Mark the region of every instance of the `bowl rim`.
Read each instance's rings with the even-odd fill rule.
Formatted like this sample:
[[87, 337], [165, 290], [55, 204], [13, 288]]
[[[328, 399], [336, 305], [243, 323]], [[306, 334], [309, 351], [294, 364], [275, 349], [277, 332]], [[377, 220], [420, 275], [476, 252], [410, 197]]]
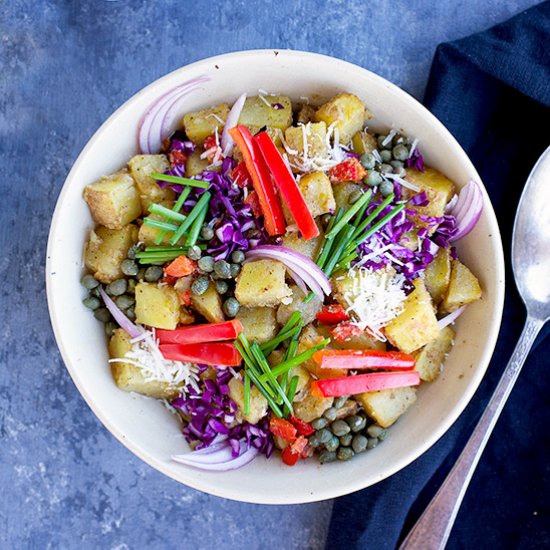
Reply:
[[[338, 497], [364, 489], [393, 475], [415, 461], [437, 442], [453, 425], [471, 400], [485, 374], [494, 351], [500, 329], [504, 305], [505, 271], [504, 255], [499, 225], [491, 202], [484, 185], [468, 155], [450, 132], [425, 106], [403, 89], [370, 70], [350, 62], [328, 55], [312, 52], [282, 48], [235, 51], [202, 59], [178, 68], [158, 78], [128, 98], [101, 124], [84, 146], [66, 177], [57, 199], [50, 227], [46, 253], [45, 271], [47, 300], [50, 320], [57, 345], [66, 368], [79, 392], [98, 419], [126, 448], [150, 466], [172, 479], [199, 491], [236, 501], [272, 505], [310, 503]], [[391, 463], [372, 483], [365, 485], [359, 480], [339, 486], [337, 490], [321, 489], [314, 494], [304, 494], [297, 498], [271, 498], [242, 490], [238, 492], [203, 483], [199, 477], [182, 480], [177, 478], [166, 465], [168, 461], [162, 461], [127, 439], [125, 435], [112, 424], [95, 403], [93, 397], [79, 380], [65, 344], [58, 322], [59, 313], [53, 296], [51, 270], [54, 237], [58, 230], [60, 213], [64, 208], [68, 191], [68, 184], [85, 160], [88, 152], [96, 142], [101, 140], [106, 129], [119, 115], [156, 87], [180, 73], [203, 66], [211, 66], [228, 59], [258, 57], [268, 59], [281, 53], [292, 58], [305, 58], [322, 63], [336, 63], [369, 73], [369, 77], [376, 80], [401, 96], [404, 102], [409, 104], [412, 109], [420, 110], [426, 119], [446, 135], [451, 143], [456, 146], [460, 162], [465, 164], [481, 185], [485, 200], [484, 214], [488, 216], [488, 221], [494, 229], [493, 238], [496, 259], [494, 308], [495, 315], [486, 335], [486, 341], [475, 374], [454, 408], [441, 422], [436, 430], [412, 451], [399, 460]]]

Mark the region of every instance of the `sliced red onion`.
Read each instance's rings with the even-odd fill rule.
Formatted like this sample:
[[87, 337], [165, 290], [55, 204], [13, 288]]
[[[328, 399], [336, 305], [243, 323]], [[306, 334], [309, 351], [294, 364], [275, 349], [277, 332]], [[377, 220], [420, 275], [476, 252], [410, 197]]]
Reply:
[[195, 453], [187, 453], [183, 455], [178, 455], [172, 456], [172, 460], [182, 464], [204, 470], [217, 471], [228, 471], [242, 467], [254, 460], [259, 455], [259, 451], [256, 447], [251, 447], [236, 458], [232, 458], [232, 450], [228, 445], [223, 451], [214, 453], [209, 455], [203, 455], [201, 460], [198, 456], [191, 460], [191, 456]]
[[107, 308], [120, 327], [128, 333], [131, 338], [135, 338], [141, 335], [145, 331], [140, 327], [134, 325], [118, 307], [114, 302], [102, 288], [100, 288], [100, 294]]
[[226, 119], [223, 131], [221, 136], [220, 145], [223, 152], [223, 156], [226, 157], [231, 154], [235, 144], [233, 139], [229, 134], [229, 130], [237, 125], [242, 110], [247, 96], [244, 92], [235, 102], [230, 110]]
[[466, 308], [466, 304], [448, 315], [439, 320], [438, 323], [439, 328], [442, 329], [454, 322], [460, 315], [464, 310]]
[[450, 212], [454, 207], [455, 206], [458, 199], [458, 195], [456, 193], [451, 199], [447, 205], [446, 204], [445, 210], [446, 212]]
[[292, 269], [287, 266], [286, 267], [287, 271], [295, 282], [297, 286], [301, 289], [305, 296], [306, 294], [307, 296], [308, 292], [307, 287], [305, 283], [302, 278], [298, 275]]
[[457, 231], [449, 240], [451, 242], [458, 240], [468, 234], [475, 226], [481, 215], [483, 208], [483, 195], [479, 186], [473, 179], [460, 191], [458, 198], [449, 211], [451, 215], [455, 216]]

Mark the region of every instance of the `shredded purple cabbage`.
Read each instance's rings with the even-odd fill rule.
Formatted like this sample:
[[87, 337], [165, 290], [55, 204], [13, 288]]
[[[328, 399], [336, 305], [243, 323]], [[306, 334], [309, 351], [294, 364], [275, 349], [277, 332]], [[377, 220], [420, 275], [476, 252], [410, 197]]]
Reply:
[[418, 171], [423, 172], [424, 170], [424, 164], [423, 157], [417, 148], [415, 148], [412, 155], [406, 160], [406, 167], [415, 167]]
[[[207, 379], [202, 381], [198, 392], [191, 388], [186, 396], [181, 396], [171, 401], [171, 405], [182, 414], [186, 422], [182, 432], [188, 442], [196, 444], [196, 450], [210, 446], [219, 434], [227, 437], [227, 441], [231, 448], [233, 457], [237, 457], [251, 447], [257, 448], [259, 452], [269, 457], [273, 450], [273, 440], [269, 430], [269, 422], [267, 417], [263, 419], [257, 424], [253, 425], [247, 422], [240, 424], [236, 423], [237, 406], [229, 396], [229, 388], [228, 384], [232, 376], [228, 369], [216, 368], [216, 380]], [[199, 371], [203, 372], [207, 367], [199, 364]]]

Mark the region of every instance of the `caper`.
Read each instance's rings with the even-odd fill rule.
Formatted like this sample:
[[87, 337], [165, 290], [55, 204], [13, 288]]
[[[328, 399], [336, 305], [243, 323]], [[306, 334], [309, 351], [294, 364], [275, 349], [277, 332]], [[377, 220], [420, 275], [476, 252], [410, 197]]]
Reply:
[[82, 301], [83, 305], [93, 311], [100, 307], [101, 304], [99, 299], [97, 297], [93, 296], [89, 296]]
[[329, 451], [336, 451], [340, 445], [340, 440], [334, 434], [329, 441], [325, 443], [325, 449]]
[[139, 270], [138, 264], [135, 261], [131, 259], [126, 259], [122, 261], [121, 265], [121, 269], [122, 273], [128, 276], [136, 276]]
[[362, 192], [359, 190], [354, 190], [348, 197], [348, 204], [352, 205], [360, 199], [362, 195]]
[[319, 460], [321, 464], [329, 463], [335, 461], [337, 457], [336, 452], [332, 451], [328, 451], [326, 450], [322, 452], [321, 452], [319, 456]]
[[97, 286], [97, 287], [93, 289], [90, 291], [90, 295], [93, 296], [100, 298], [101, 298], [101, 291], [100, 293], [101, 286]]
[[151, 266], [146, 269], [144, 276], [145, 281], [150, 282], [157, 282], [163, 275], [163, 270], [161, 266]]
[[128, 319], [132, 321], [136, 319], [135, 311], [133, 307], [131, 307], [127, 309], [125, 313]]
[[222, 280], [219, 280], [215, 281], [215, 289], [218, 294], [222, 294], [222, 295], [228, 292], [228, 284], [226, 281]]
[[104, 323], [110, 320], [111, 319], [111, 315], [108, 309], [103, 307], [100, 307], [94, 311], [94, 316], [97, 320], [102, 322]]
[[392, 143], [394, 146], [400, 144], [406, 143], [406, 139], [403, 135], [399, 134], [396, 134], [393, 139], [392, 142]]
[[363, 180], [365, 184], [371, 187], [374, 187], [379, 185], [383, 180], [383, 179], [379, 172], [370, 169], [367, 175]]
[[345, 419], [350, 428], [352, 432], [356, 433], [360, 431], [365, 428], [366, 424], [366, 418], [363, 416], [357, 415], [353, 415]]
[[136, 279], [139, 281], [143, 281], [145, 277], [146, 268], [140, 268], [136, 276]]
[[235, 250], [231, 255], [231, 261], [234, 263], [241, 263], [245, 260], [245, 255], [243, 251], [239, 250]]
[[386, 149], [381, 151], [380, 152], [380, 157], [385, 164], [391, 160], [392, 160], [392, 152]]
[[237, 263], [231, 263], [230, 266], [230, 270], [231, 278], [236, 278], [240, 271], [241, 267], [241, 265]]
[[231, 270], [230, 265], [227, 261], [223, 260], [219, 260], [214, 263], [214, 272], [218, 277], [223, 278], [231, 278]]
[[350, 431], [350, 426], [343, 420], [335, 420], [331, 425], [331, 429], [334, 434], [335, 435], [339, 437], [343, 436], [349, 433]]
[[377, 438], [368, 438], [367, 447], [367, 449], [372, 449], [376, 447], [378, 445], [379, 441]]
[[127, 258], [132, 260], [136, 259], [136, 253], [140, 251], [142, 247], [140, 246], [142, 245], [134, 244], [129, 247], [127, 254]]
[[391, 139], [387, 139], [388, 135], [379, 135], [377, 139], [378, 148], [382, 150], [383, 149], [391, 149], [392, 145], [392, 141]]
[[106, 290], [107, 294], [114, 296], [119, 296], [125, 293], [127, 288], [127, 283], [126, 279], [118, 279], [107, 285]]
[[380, 441], [384, 441], [386, 438], [388, 434], [388, 430], [386, 429], [385, 429], [377, 436], [379, 440]]
[[202, 252], [198, 245], [193, 245], [188, 249], [187, 253], [187, 257], [192, 260], [198, 260], [201, 258]]
[[136, 282], [134, 279], [129, 279], [127, 285], [127, 290], [126, 292], [130, 294], [135, 294], [135, 290]]
[[114, 331], [117, 327], [117, 325], [115, 322], [109, 321], [105, 323], [104, 327], [105, 333], [108, 337], [112, 336], [112, 335]]
[[321, 444], [325, 444], [329, 441], [330, 441], [333, 436], [331, 432], [328, 428], [324, 428], [320, 430], [317, 433], [318, 438], [321, 443]]
[[334, 407], [329, 407], [323, 414], [323, 415], [327, 420], [332, 422], [333, 421], [336, 419], [337, 411]]
[[352, 443], [352, 447], [355, 453], [360, 453], [365, 451], [367, 447], [368, 439], [364, 435], [360, 434], [356, 434], [353, 438]]
[[325, 418], [321, 417], [316, 419], [311, 422], [311, 426], [316, 430], [319, 430], [326, 427], [328, 425], [328, 421]]
[[81, 283], [86, 289], [90, 290], [95, 288], [99, 285], [99, 281], [98, 281], [90, 274], [85, 274], [81, 279]]
[[240, 308], [240, 304], [236, 298], [230, 297], [224, 302], [223, 307], [224, 312], [228, 317], [232, 318], [236, 316]]
[[402, 144], [399, 144], [392, 148], [393, 159], [400, 161], [406, 161], [409, 155], [409, 151], [406, 145]]
[[122, 310], [125, 310], [134, 305], [135, 301], [136, 300], [132, 297], [126, 294], [125, 294], [118, 297], [117, 297], [115, 301], [117, 306]]
[[337, 459], [341, 461], [346, 461], [352, 459], [355, 453], [350, 447], [340, 447], [337, 453]]
[[333, 217], [334, 216], [328, 213], [326, 214], [324, 214], [321, 218], [321, 220], [325, 228], [327, 226]]
[[391, 160], [390, 163], [394, 170], [394, 173], [397, 173], [399, 170], [404, 169], [404, 164], [402, 161], [398, 160]]
[[336, 409], [338, 409], [342, 408], [347, 401], [349, 397], [350, 396], [339, 396], [334, 400], [333, 405]]
[[201, 271], [205, 273], [209, 273], [213, 271], [215, 262], [212, 256], [205, 256], [201, 257], [198, 261], [198, 266]]
[[200, 276], [194, 280], [191, 286], [191, 290], [195, 295], [199, 296], [203, 294], [207, 291], [209, 284], [209, 280], [207, 276], [203, 275], [204, 276]]
[[376, 424], [372, 424], [374, 425], [369, 426], [366, 431], [369, 436], [373, 438], [377, 438], [384, 432], [385, 432], [384, 428]]
[[360, 157], [360, 161], [363, 166], [368, 170], [369, 170], [373, 169], [375, 164], [376, 160], [373, 154], [371, 153], [365, 153]]
[[380, 188], [380, 192], [382, 196], [386, 197], [393, 193], [394, 189], [393, 184], [386, 180], [381, 183]]
[[380, 172], [383, 174], [388, 174], [393, 172], [393, 168], [390, 164], [384, 163], [380, 166]]
[[353, 436], [351, 433], [347, 433], [349, 434], [344, 435], [339, 438], [340, 442], [341, 445], [349, 447], [351, 445]]
[[206, 225], [202, 227], [201, 231], [201, 235], [203, 239], [207, 240], [211, 240], [214, 236], [214, 231], [210, 226]]
[[322, 444], [321, 443], [317, 434], [314, 434], [310, 436], [308, 440], [310, 446], [314, 448], [318, 447]]

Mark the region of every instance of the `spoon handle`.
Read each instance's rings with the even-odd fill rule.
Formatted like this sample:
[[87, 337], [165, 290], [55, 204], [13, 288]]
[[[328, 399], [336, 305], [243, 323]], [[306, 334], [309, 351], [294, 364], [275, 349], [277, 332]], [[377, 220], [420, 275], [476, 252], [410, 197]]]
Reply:
[[443, 483], [432, 500], [399, 548], [399, 550], [444, 550], [463, 498], [482, 453], [537, 335], [544, 324], [541, 320], [528, 317], [520, 338], [505, 370], [487, 406], [461, 454]]

